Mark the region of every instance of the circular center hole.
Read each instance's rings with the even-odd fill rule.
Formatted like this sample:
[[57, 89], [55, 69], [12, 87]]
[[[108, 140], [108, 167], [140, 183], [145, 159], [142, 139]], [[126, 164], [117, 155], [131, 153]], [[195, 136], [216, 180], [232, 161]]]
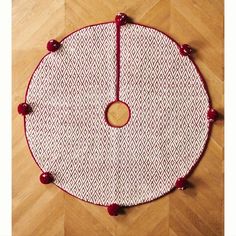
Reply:
[[107, 123], [111, 126], [114, 127], [122, 127], [127, 124], [130, 118], [130, 109], [127, 104], [121, 101], [115, 101], [111, 103], [110, 103], [107, 108], [105, 114]]

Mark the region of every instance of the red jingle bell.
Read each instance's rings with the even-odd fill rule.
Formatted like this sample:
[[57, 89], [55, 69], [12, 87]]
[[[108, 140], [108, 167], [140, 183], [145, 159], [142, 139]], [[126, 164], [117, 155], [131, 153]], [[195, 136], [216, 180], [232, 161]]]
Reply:
[[124, 25], [128, 22], [128, 18], [126, 14], [122, 13], [118, 13], [115, 18], [115, 21], [117, 25]]
[[193, 53], [193, 49], [188, 45], [186, 44], [182, 44], [184, 45], [181, 45], [179, 50], [181, 55], [184, 56], [189, 56]]
[[210, 122], [214, 122], [218, 117], [218, 113], [215, 109], [211, 108], [208, 110], [207, 117]]
[[33, 111], [32, 110], [32, 109], [30, 105], [26, 103], [22, 103], [18, 105], [18, 109], [17, 109], [19, 114], [23, 115], [23, 116], [28, 114]]
[[180, 178], [178, 178], [176, 182], [175, 186], [177, 189], [184, 190], [187, 186], [187, 182], [186, 178], [182, 177]]
[[40, 176], [40, 182], [43, 184], [48, 184], [54, 181], [54, 179], [51, 173], [47, 172], [43, 172]]
[[60, 47], [61, 46], [60, 42], [59, 42], [56, 40], [53, 39], [51, 40], [47, 43], [47, 47], [48, 51], [53, 52], [57, 51]]
[[107, 207], [107, 212], [108, 210], [109, 215], [113, 216], [117, 216], [119, 214], [121, 207], [117, 204], [113, 203], [115, 204], [112, 204]]

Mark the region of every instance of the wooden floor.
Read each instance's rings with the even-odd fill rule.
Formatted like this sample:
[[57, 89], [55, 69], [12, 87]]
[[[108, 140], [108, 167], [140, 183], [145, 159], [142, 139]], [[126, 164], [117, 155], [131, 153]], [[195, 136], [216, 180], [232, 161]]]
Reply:
[[60, 39], [67, 34], [83, 26], [100, 22], [112, 20], [117, 12], [125, 12], [137, 22], [156, 27], [170, 35], [181, 43], [187, 43], [197, 49], [195, 60], [206, 79], [214, 107], [223, 114], [223, 0], [134, 0], [130, 1], [100, 0], [13, 0], [13, 155], [13, 230], [14, 236], [105, 236], [191, 236], [204, 236], [223, 235], [223, 118], [215, 123], [207, 151], [199, 165], [190, 179], [193, 186], [185, 191], [176, 191], [156, 201], [126, 210], [126, 214], [116, 217], [110, 217], [107, 213], [105, 208], [87, 203], [72, 197], [52, 185], [46, 186], [39, 184], [38, 178], [40, 171], [32, 159], [23, 132], [23, 118], [16, 113], [17, 104], [23, 101], [27, 84], [32, 72], [42, 56], [46, 53], [45, 45], [48, 40], [52, 38]]

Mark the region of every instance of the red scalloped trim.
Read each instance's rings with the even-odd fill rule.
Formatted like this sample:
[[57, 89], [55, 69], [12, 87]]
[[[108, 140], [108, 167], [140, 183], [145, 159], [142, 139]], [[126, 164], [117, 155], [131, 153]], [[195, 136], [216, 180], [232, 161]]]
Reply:
[[[202, 152], [199, 157], [194, 166], [190, 169], [189, 173], [184, 176], [186, 178], [190, 176], [193, 172], [199, 163], [203, 156], [208, 145], [210, 136], [212, 129], [213, 124], [212, 121], [209, 125], [208, 134], [207, 139], [203, 148]], [[206, 82], [203, 76], [198, 67], [194, 61], [192, 57], [189, 56], [189, 58], [194, 65], [200, 77], [200, 78], [208, 97], [209, 107], [211, 107], [211, 100]], [[172, 41], [180, 48], [180, 44], [168, 34], [154, 27], [146, 25], [140, 23], [128, 22], [131, 24], [138, 25], [158, 31], [166, 36]], [[60, 42], [61, 43], [68, 37], [74, 33], [86, 28], [90, 27], [104, 24], [115, 23], [114, 21], [109, 21], [105, 22], [88, 25], [84, 27], [78, 29], [65, 36]], [[40, 166], [36, 160], [34, 156], [30, 147], [26, 132], [26, 118], [24, 115], [24, 131], [27, 144], [29, 148], [29, 150], [33, 159], [41, 171], [44, 172], [44, 171]], [[25, 103], [27, 100], [27, 96], [29, 87], [32, 79], [35, 72], [38, 68], [42, 61], [47, 55], [51, 53], [52, 52], [49, 52], [45, 55], [44, 55], [36, 67], [31, 76], [26, 89], [25, 98]], [[106, 207], [107, 205], [100, 204], [87, 201], [76, 196], [70, 193], [66, 190], [57, 185], [53, 182], [52, 184], [53, 184], [66, 193], [82, 201], [91, 203], [92, 204], [100, 206], [104, 206]], [[175, 185], [174, 187], [167, 192], [161, 196], [146, 202], [141, 203], [130, 206], [126, 206], [127, 208], [140, 205], [146, 204], [150, 202], [154, 201], [163, 197], [170, 193], [176, 189]]]

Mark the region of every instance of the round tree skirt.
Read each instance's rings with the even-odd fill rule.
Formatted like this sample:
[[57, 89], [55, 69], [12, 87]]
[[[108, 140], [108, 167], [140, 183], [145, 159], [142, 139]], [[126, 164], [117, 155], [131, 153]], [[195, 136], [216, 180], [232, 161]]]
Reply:
[[72, 195], [89, 202], [102, 205], [118, 204], [124, 206], [129, 206], [147, 202], [158, 198], [173, 189], [176, 185], [177, 179], [186, 177], [198, 161], [203, 153], [208, 137], [211, 121], [209, 117], [210, 102], [202, 76], [193, 61], [190, 54], [192, 51], [188, 45], [181, 46], [165, 34], [155, 29], [135, 23], [129, 23], [116, 18], [116, 21], [85, 27], [65, 37], [61, 42], [50, 41], [48, 45], [49, 53], [42, 59], [32, 75], [26, 94], [25, 104], [30, 107], [31, 111], [25, 113], [25, 131], [29, 147], [35, 160], [43, 172], [49, 172], [52, 176], [56, 185]]

